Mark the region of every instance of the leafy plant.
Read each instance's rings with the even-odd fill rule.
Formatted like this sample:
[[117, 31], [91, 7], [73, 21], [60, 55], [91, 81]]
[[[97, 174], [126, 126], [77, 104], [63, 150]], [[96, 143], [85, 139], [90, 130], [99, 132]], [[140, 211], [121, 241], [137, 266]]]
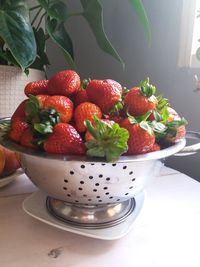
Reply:
[[[66, 25], [72, 16], [83, 16], [89, 25], [96, 39], [98, 46], [105, 52], [109, 54], [124, 65], [123, 61], [109, 40], [104, 30], [103, 17], [103, 12], [101, 4], [99, 0], [80, 0], [82, 8], [81, 12], [69, 13], [69, 10], [66, 1], [58, 0], [37, 0], [37, 4], [30, 8], [25, 0], [0, 0], [0, 64], [19, 66], [24, 72], [30, 67], [44, 70], [49, 63], [48, 57], [45, 51], [46, 45], [46, 41], [50, 38], [62, 50], [70, 68], [76, 69], [74, 57], [73, 43], [68, 33]], [[150, 39], [150, 32], [148, 19], [143, 5], [141, 0], [129, 0], [131, 6], [133, 6], [141, 21]], [[42, 22], [45, 26], [41, 26]]]

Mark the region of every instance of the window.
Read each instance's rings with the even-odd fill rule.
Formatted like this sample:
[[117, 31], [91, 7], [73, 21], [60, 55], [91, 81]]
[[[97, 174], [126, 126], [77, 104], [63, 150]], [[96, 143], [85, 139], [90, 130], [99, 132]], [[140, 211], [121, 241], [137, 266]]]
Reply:
[[200, 44], [199, 39], [200, 41], [200, 16], [199, 18], [200, 12], [200, 0], [183, 0], [183, 6], [181, 22], [180, 43], [178, 66], [181, 67], [200, 68], [200, 60], [197, 59], [196, 52]]

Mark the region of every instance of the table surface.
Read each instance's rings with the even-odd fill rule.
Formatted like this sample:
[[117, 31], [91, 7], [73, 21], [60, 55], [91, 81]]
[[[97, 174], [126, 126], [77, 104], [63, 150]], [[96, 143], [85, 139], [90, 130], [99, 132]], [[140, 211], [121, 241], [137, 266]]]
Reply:
[[109, 241], [91, 238], [67, 232], [44, 223], [30, 216], [23, 211], [22, 206], [24, 199], [37, 189], [35, 187], [24, 174], [18, 174], [13, 182], [0, 190], [0, 266], [5, 267], [41, 267], [45, 266], [64, 267], [133, 267], [176, 267], [183, 266], [200, 267], [199, 249], [200, 235], [200, 183], [189, 177], [175, 170], [163, 167], [161, 174], [146, 190], [146, 194], [144, 204], [141, 211], [129, 233], [120, 239]]

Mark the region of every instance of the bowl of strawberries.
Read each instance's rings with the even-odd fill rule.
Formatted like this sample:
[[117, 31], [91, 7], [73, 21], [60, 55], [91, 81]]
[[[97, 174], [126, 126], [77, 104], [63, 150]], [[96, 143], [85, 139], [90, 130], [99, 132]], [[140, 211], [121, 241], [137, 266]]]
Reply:
[[[104, 215], [108, 214], [106, 210], [113, 208], [113, 214], [119, 220], [130, 212], [132, 200], [136, 195], [143, 191], [146, 185], [151, 182], [154, 177], [158, 175], [163, 159], [180, 151], [185, 147], [186, 120], [180, 117], [176, 111], [170, 107], [168, 100], [156, 94], [156, 87], [150, 84], [148, 79], [144, 80], [140, 84], [129, 89], [122, 87], [120, 83], [111, 79], [99, 80], [95, 79], [81, 80], [77, 72], [70, 70], [64, 70], [55, 74], [48, 80], [34, 81], [26, 85], [24, 90], [26, 98], [17, 108], [11, 118], [1, 119], [2, 130], [5, 125], [6, 131], [2, 132], [1, 141], [2, 145], [19, 153], [22, 168], [34, 184], [48, 195], [48, 206], [50, 210], [64, 217], [58, 210], [61, 204], [72, 208], [89, 207], [89, 214], [93, 209], [102, 216], [102, 206], [105, 210]], [[85, 217], [89, 218], [85, 214], [77, 219], [77, 214], [72, 218], [68, 219], [77, 223], [82, 224]], [[105, 224], [105, 221], [113, 221], [113, 217], [108, 219], [104, 217], [101, 222]], [[116, 207], [121, 205], [120, 214], [116, 213]]]

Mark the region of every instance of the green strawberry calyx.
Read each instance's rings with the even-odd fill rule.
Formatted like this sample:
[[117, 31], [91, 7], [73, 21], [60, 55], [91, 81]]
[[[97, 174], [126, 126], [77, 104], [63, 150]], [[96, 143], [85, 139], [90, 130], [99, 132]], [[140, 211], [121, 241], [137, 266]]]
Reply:
[[149, 82], [149, 78], [145, 79], [147, 80], [142, 80], [139, 85], [140, 91], [141, 89], [141, 94], [144, 96], [148, 97], [150, 101], [154, 102], [155, 100], [156, 102], [156, 97], [154, 96], [156, 92], [156, 87], [150, 84]]
[[122, 100], [120, 100], [116, 102], [114, 106], [110, 109], [109, 114], [110, 116], [119, 115], [121, 110], [123, 109], [123, 104]]
[[156, 97], [157, 99], [157, 103], [156, 108], [157, 109], [153, 110], [153, 114], [156, 121], [159, 121], [164, 123], [168, 121], [169, 115], [168, 107], [171, 105], [169, 104], [168, 99], [164, 98], [163, 98], [161, 95]]
[[33, 136], [34, 134], [33, 142], [31, 142], [35, 145], [39, 145], [41, 148], [45, 141], [52, 132], [55, 125], [60, 122], [60, 116], [58, 112], [54, 109], [45, 109], [41, 108], [38, 100], [37, 97], [33, 96], [34, 95], [29, 95], [29, 101], [27, 101], [25, 108], [26, 116], [26, 120], [31, 126], [33, 130]]
[[83, 79], [81, 82], [81, 87], [80, 85], [81, 90], [85, 90], [87, 86], [91, 80], [90, 78], [86, 79]]
[[54, 109], [47, 109], [47, 110], [40, 107], [38, 99], [35, 96], [31, 95], [29, 97], [29, 101], [27, 101], [25, 109], [26, 113], [26, 118], [27, 122], [31, 124], [34, 130], [39, 133], [42, 134], [52, 133], [54, 125], [56, 125], [59, 121], [60, 123], [60, 117], [58, 112]]
[[167, 126], [165, 125], [161, 122], [155, 120], [153, 121], [149, 121], [148, 119], [152, 112], [153, 111], [149, 111], [144, 114], [140, 116], [136, 117], [134, 117], [130, 115], [128, 115], [128, 119], [131, 124], [139, 124], [140, 127], [145, 130], [150, 134], [153, 135], [153, 134], [157, 135], [158, 134], [162, 134], [167, 130]]
[[97, 126], [93, 127], [92, 124], [89, 120], [85, 120], [85, 125], [87, 129], [93, 137], [94, 139], [91, 140], [86, 142], [85, 144], [87, 148], [87, 155], [93, 157], [101, 157], [105, 158], [107, 162], [113, 162], [117, 160], [120, 156], [128, 150], [128, 146], [127, 143], [129, 136], [128, 131], [125, 129], [120, 127], [117, 123], [112, 123], [114, 124], [110, 125], [94, 116], [95, 125]]
[[166, 123], [167, 128], [166, 133], [167, 134], [171, 136], [171, 137], [175, 137], [177, 133], [177, 130], [179, 127], [187, 125], [187, 120], [184, 118], [179, 119], [181, 120], [174, 120]]

